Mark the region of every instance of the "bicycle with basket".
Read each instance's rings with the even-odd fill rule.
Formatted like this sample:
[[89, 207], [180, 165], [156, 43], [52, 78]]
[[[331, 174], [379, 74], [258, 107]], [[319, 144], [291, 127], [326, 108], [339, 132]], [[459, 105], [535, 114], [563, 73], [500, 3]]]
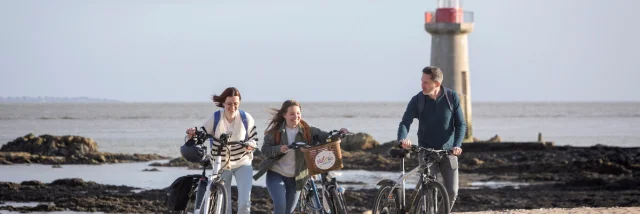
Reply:
[[[301, 143], [295, 143], [290, 146], [291, 149], [300, 149], [304, 156], [310, 178], [305, 185], [301, 193], [298, 208], [300, 212], [324, 214], [327, 213], [336, 213], [343, 214], [347, 213], [345, 200], [343, 194], [345, 189], [339, 186], [334, 174], [332, 171], [343, 169], [342, 156], [342, 152], [338, 141], [346, 136], [351, 134], [334, 130], [329, 132], [329, 136], [321, 141], [316, 138], [312, 139], [315, 145], [311, 146]], [[318, 180], [321, 184], [321, 190], [315, 185]]]

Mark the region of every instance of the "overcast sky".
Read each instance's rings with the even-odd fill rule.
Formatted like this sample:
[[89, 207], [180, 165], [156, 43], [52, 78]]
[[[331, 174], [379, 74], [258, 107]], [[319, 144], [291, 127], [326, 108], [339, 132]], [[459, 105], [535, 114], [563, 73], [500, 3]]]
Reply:
[[[131, 101], [206, 101], [210, 95], [230, 86], [239, 87], [245, 101], [279, 101], [292, 98], [304, 101], [406, 101], [420, 89], [421, 68], [430, 64], [430, 36], [424, 29], [424, 12], [435, 10], [436, 1], [330, 0], [319, 1], [285, 0], [186, 1], [168, 0], [139, 1], [73, 0], [0, 0], [0, 96], [83, 96]], [[636, 64], [640, 59], [639, 0], [469, 0], [461, 2], [465, 10], [474, 11], [475, 29], [469, 36], [471, 95], [473, 101], [640, 101], [640, 70]]]

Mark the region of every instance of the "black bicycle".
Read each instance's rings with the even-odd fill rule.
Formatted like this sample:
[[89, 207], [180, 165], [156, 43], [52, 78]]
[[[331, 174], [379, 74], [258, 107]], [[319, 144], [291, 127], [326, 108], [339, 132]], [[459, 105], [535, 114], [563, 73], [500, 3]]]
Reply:
[[[329, 213], [346, 214], [347, 212], [346, 205], [343, 194], [345, 189], [339, 186], [332, 172], [326, 172], [315, 176], [312, 176], [306, 183], [300, 194], [298, 209], [300, 212], [307, 213], [327, 214]], [[313, 143], [315, 145], [319, 145], [323, 143], [331, 143], [343, 138], [347, 135], [352, 135], [349, 133], [343, 133], [337, 130], [329, 131], [329, 136], [322, 141], [318, 140], [316, 135], [314, 136]], [[308, 145], [299, 141], [299, 143], [290, 144], [289, 149], [299, 149], [303, 147], [311, 147]], [[317, 188], [316, 181], [320, 181], [322, 189]]]
[[[431, 175], [430, 170], [430, 166], [451, 154], [451, 151], [445, 150], [436, 150], [427, 148], [423, 148], [413, 145], [410, 150], [400, 149], [393, 149], [388, 153], [394, 158], [402, 158], [402, 169], [400, 177], [396, 180], [385, 179], [377, 183], [380, 187], [377, 194], [373, 212], [375, 214], [426, 213], [431, 214], [450, 213], [450, 202], [447, 191], [443, 184], [437, 181], [435, 175]], [[409, 204], [406, 204], [405, 195], [405, 180], [409, 177], [419, 173], [419, 180], [415, 188], [415, 191], [410, 198]], [[417, 153], [423, 159], [417, 167], [405, 174], [404, 158], [409, 156], [410, 153]]]

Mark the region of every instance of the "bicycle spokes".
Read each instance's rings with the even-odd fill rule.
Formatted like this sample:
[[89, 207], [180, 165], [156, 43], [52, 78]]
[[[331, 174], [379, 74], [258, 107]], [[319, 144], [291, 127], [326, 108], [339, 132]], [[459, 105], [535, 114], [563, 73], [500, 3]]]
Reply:
[[440, 214], [447, 213], [446, 210], [449, 210], [444, 206], [448, 206], [448, 200], [445, 200], [445, 195], [440, 191], [436, 188], [425, 189], [418, 199], [416, 209], [416, 213], [425, 214]]
[[392, 186], [382, 186], [377, 196], [374, 209], [373, 212], [375, 214], [396, 214], [400, 213], [400, 201], [396, 194], [391, 193]]

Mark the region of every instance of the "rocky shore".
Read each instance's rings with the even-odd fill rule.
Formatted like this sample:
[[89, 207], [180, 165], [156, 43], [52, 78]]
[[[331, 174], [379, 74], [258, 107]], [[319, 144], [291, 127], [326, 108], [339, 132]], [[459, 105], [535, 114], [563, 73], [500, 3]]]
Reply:
[[[46, 184], [36, 181], [27, 181], [20, 183], [0, 182], [0, 201], [37, 202], [47, 202], [35, 207], [16, 207], [0, 204], [0, 210], [21, 211], [56, 211], [67, 210], [87, 212], [128, 213], [169, 213], [163, 205], [166, 189], [161, 189], [138, 191], [132, 187], [123, 186], [103, 185], [92, 182], [86, 182], [80, 179], [62, 179]], [[571, 183], [526, 187], [518, 189], [511, 188], [489, 189], [461, 189], [454, 212], [515, 209], [588, 207], [639, 206], [640, 202], [638, 184], [638, 180], [628, 180], [623, 182], [618, 181], [602, 185], [581, 184]], [[346, 190], [345, 197], [350, 213], [361, 213], [371, 209], [376, 192], [375, 188], [362, 190]], [[262, 187], [253, 187], [252, 194], [252, 213], [269, 213], [273, 206], [266, 188]], [[413, 190], [409, 190], [406, 194], [412, 194]], [[235, 199], [235, 186], [232, 190]]]
[[[624, 148], [599, 145], [587, 147], [555, 146], [551, 143], [541, 143], [533, 142], [527, 143], [505, 142], [497, 143], [481, 142], [463, 143], [463, 153], [459, 158], [459, 168], [461, 173], [481, 174], [491, 176], [488, 180], [528, 182], [539, 181], [569, 181], [577, 179], [595, 179], [604, 178], [613, 179], [636, 178], [640, 177], [640, 148]], [[352, 148], [344, 148], [348, 143], [342, 143], [343, 149], [342, 153], [344, 169], [355, 169], [377, 171], [399, 171], [401, 166], [401, 160], [389, 157], [388, 152], [396, 143], [392, 141], [381, 145], [375, 144], [364, 149]], [[160, 167], [188, 167], [194, 169], [201, 169], [200, 165], [189, 162], [180, 157], [171, 160], [167, 163], [153, 163], [149, 166]], [[416, 167], [418, 162], [415, 155], [405, 160], [406, 169]], [[264, 158], [258, 150], [254, 154], [253, 168], [257, 169], [258, 165]]]
[[33, 163], [57, 165], [66, 164], [92, 164], [115, 163], [136, 162], [157, 160], [170, 158], [154, 154], [120, 154], [101, 152], [98, 151], [98, 145], [93, 139], [84, 137], [71, 135], [63, 136], [44, 135], [36, 136], [32, 134], [27, 134], [3, 145], [0, 149], [0, 164], [10, 165], [11, 164], [25, 164]]
[[[524, 182], [530, 185], [496, 188], [469, 188], [463, 184], [453, 212], [516, 209], [591, 207], [623, 207], [640, 206], [640, 148], [623, 148], [598, 145], [589, 147], [555, 146], [551, 143], [542, 143], [476, 142], [463, 144], [463, 153], [459, 158], [460, 173], [470, 175], [480, 175], [475, 178], [471, 178], [471, 182], [501, 181], [508, 182]], [[103, 185], [78, 179], [63, 179], [44, 184], [38, 181], [28, 181], [19, 183], [0, 182], [0, 201], [31, 202], [42, 202], [46, 204], [34, 207], [14, 207], [0, 203], [0, 210], [27, 211], [53, 211], [60, 210], [145, 213], [168, 213], [163, 204], [166, 189], [140, 190], [125, 186]], [[370, 140], [362, 133], [358, 138], [348, 139], [342, 143], [344, 169], [359, 169], [381, 171], [399, 171], [401, 164], [400, 160], [390, 158], [387, 152], [396, 142], [381, 144]], [[344, 195], [351, 213], [361, 213], [371, 209], [376, 193], [376, 189], [348, 189]], [[256, 213], [267, 213], [272, 207], [271, 200], [265, 187], [253, 187], [252, 196], [252, 210]], [[21, 150], [4, 151], [8, 144], [2, 147], [3, 152], [23, 152], [32, 155], [40, 155], [60, 157], [61, 153], [39, 152], [24, 145]], [[166, 164], [155, 163], [150, 165], [157, 167], [165, 166], [200, 168], [177, 157]], [[81, 154], [91, 160], [96, 160], [89, 155], [97, 152], [89, 141], [87, 148], [81, 146], [69, 153], [74, 155]], [[407, 169], [415, 166], [417, 162], [414, 156], [405, 161]], [[260, 163], [262, 157], [258, 150], [255, 155], [254, 168]], [[35, 139], [25, 136], [22, 145]], [[167, 181], [167, 185], [173, 181]]]

